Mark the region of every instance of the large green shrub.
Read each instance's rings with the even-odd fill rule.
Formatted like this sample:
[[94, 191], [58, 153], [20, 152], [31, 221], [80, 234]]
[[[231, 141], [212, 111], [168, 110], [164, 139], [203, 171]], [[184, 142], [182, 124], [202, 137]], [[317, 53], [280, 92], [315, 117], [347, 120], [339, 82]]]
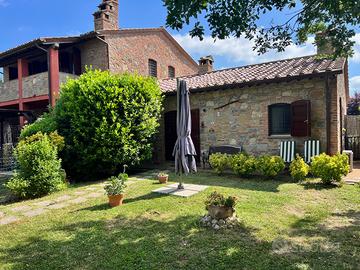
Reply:
[[57, 103], [54, 112], [59, 134], [65, 137], [64, 164], [66, 171], [71, 175], [75, 177], [93, 176], [105, 174], [112, 174], [123, 164], [134, 165], [145, 159], [150, 158], [152, 153], [152, 139], [158, 128], [162, 107], [163, 98], [159, 86], [155, 79], [136, 75], [113, 75], [108, 72], [89, 70], [76, 80], [70, 80], [62, 86], [60, 98]]
[[18, 164], [18, 169], [15, 174], [5, 185], [16, 196], [23, 198], [33, 198], [43, 196], [52, 192], [66, 188], [65, 179], [65, 174], [61, 167], [61, 161], [58, 157], [57, 152], [57, 147], [52, 144], [51, 141], [47, 135], [43, 135], [35, 140], [26, 140], [20, 141], [15, 150], [15, 157]]
[[213, 153], [215, 154], [211, 154], [209, 158], [209, 162], [211, 167], [216, 173], [220, 175], [223, 173], [225, 169], [229, 168], [231, 163], [231, 156], [227, 154], [217, 153]]
[[285, 169], [285, 164], [281, 157], [279, 156], [273, 156], [265, 155], [260, 157], [259, 158], [257, 164], [258, 169], [265, 177], [269, 178], [273, 178], [276, 176]]
[[44, 134], [49, 134], [57, 130], [57, 125], [54, 117], [52, 113], [45, 113], [38, 119], [33, 123], [25, 126], [21, 131], [20, 136], [20, 140], [22, 140], [39, 132], [43, 133]]
[[349, 171], [348, 156], [345, 154], [339, 154], [332, 156], [323, 153], [318, 156], [314, 157], [311, 164], [311, 171], [315, 176], [320, 178], [324, 184], [329, 184], [333, 182], [341, 182], [343, 176], [347, 175]]
[[239, 153], [241, 154], [233, 155], [231, 165], [234, 172], [238, 175], [243, 177], [247, 177], [254, 173], [256, 171], [257, 167], [257, 161], [255, 157], [248, 155], [244, 153]]
[[295, 159], [291, 162], [290, 167], [290, 173], [292, 177], [295, 181], [303, 181], [309, 173], [310, 168], [308, 164], [306, 164], [302, 157], [301, 158], [298, 154]]

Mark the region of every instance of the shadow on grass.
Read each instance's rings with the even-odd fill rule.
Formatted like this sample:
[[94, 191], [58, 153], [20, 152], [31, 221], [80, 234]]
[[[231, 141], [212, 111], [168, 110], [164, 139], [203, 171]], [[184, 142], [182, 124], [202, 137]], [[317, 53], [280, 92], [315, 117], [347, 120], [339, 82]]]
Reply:
[[[157, 217], [148, 216], [129, 219], [121, 215], [111, 220], [102, 220], [73, 223], [65, 226], [55, 224], [52, 229], [45, 234], [51, 237], [43, 236], [33, 236], [25, 239], [20, 243], [14, 244], [10, 247], [0, 247], [1, 261], [10, 265], [17, 269], [246, 269], [282, 269], [291, 267], [292, 262], [285, 258], [272, 254], [270, 242], [260, 241], [253, 236], [254, 231], [241, 225], [234, 231], [215, 231], [198, 226], [198, 216], [182, 216], [169, 221], [164, 221], [161, 216]], [[68, 237], [55, 238], [60, 235]]]
[[331, 189], [338, 188], [339, 186], [335, 184], [328, 184], [328, 185], [321, 182], [317, 182], [312, 181], [308, 182], [304, 182], [300, 184], [306, 189], [324, 190], [326, 189], [330, 190]]

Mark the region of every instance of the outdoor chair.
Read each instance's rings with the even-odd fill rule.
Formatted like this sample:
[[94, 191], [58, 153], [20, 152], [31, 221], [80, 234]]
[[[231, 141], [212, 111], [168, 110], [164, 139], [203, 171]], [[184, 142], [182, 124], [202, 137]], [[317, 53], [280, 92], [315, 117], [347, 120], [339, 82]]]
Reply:
[[208, 151], [203, 151], [202, 154], [202, 158], [203, 168], [205, 168], [205, 164], [209, 164], [209, 156], [212, 154], [217, 153], [228, 154], [232, 155], [240, 153], [242, 151], [242, 147], [241, 146], [223, 145], [221, 146], [210, 146]]
[[286, 163], [291, 163], [295, 158], [295, 153], [296, 145], [295, 141], [281, 141], [280, 144], [280, 156], [284, 161]]
[[311, 163], [312, 156], [313, 157], [314, 157], [320, 154], [320, 141], [318, 140], [307, 140], [309, 141], [305, 141], [304, 148], [304, 161], [307, 163]]

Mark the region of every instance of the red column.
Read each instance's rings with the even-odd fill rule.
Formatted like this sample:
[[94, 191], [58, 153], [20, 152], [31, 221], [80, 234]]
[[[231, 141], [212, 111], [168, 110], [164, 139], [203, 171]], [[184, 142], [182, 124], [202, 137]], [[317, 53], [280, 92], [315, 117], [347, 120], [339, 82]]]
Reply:
[[51, 107], [55, 107], [56, 101], [59, 95], [59, 86], [60, 88], [59, 81], [59, 54], [58, 47], [56, 46], [51, 46], [53, 47], [49, 48], [48, 54], [49, 60], [49, 93], [50, 103]]
[[[23, 103], [23, 80], [22, 82], [23, 77], [24, 77], [28, 76], [29, 72], [28, 71], [28, 64], [26, 59], [18, 59], [17, 63], [18, 71], [18, 91], [19, 105], [19, 109], [21, 112], [24, 108]], [[23, 126], [24, 124], [24, 118], [22, 115], [20, 118], [20, 126]]]

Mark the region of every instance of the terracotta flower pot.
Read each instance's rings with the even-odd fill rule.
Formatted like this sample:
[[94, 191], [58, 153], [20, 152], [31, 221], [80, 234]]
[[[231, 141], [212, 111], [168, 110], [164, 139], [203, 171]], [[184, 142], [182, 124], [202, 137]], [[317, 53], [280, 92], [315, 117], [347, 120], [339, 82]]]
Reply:
[[168, 181], [168, 176], [158, 176], [158, 179], [161, 184], [167, 183]]
[[208, 209], [208, 213], [212, 218], [217, 219], [225, 219], [231, 217], [232, 217], [235, 212], [235, 211], [232, 207], [220, 206], [208, 206], [207, 211]]
[[116, 195], [108, 195], [109, 200], [109, 204], [111, 207], [115, 207], [123, 204], [124, 194], [120, 194]]

